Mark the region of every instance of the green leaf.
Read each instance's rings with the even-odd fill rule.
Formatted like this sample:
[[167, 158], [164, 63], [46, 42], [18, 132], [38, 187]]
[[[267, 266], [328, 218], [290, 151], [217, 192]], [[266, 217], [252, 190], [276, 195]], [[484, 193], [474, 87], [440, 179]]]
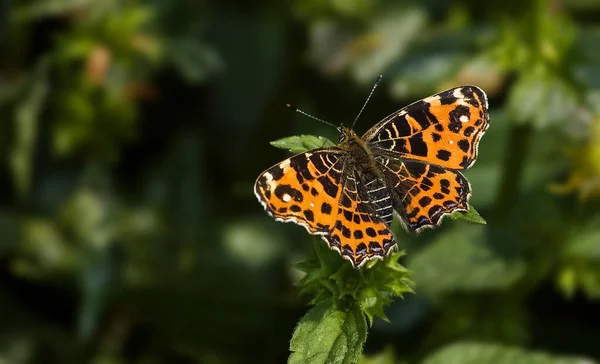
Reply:
[[424, 360], [423, 364], [444, 364], [449, 363], [472, 364], [590, 364], [594, 363], [592, 360], [584, 358], [557, 356], [542, 352], [534, 351], [527, 351], [520, 348], [495, 344], [471, 342], [461, 342], [449, 345], [439, 350], [428, 357]]
[[360, 303], [362, 311], [366, 315], [368, 319], [370, 324], [372, 325], [375, 315], [381, 318], [385, 321], [389, 323], [390, 322], [384, 312], [383, 308], [391, 303], [391, 300], [381, 293], [382, 292], [373, 287], [367, 287], [361, 291]]
[[288, 149], [291, 153], [301, 153], [310, 150], [318, 148], [330, 147], [335, 145], [333, 142], [326, 138], [320, 136], [308, 135], [302, 135], [298, 136], [293, 136], [284, 138], [271, 142], [270, 144], [278, 148], [284, 149]]
[[365, 319], [358, 304], [353, 304], [348, 311], [339, 310], [333, 301], [329, 300], [321, 303], [312, 308], [301, 320], [296, 328], [290, 344], [291, 354], [288, 361], [289, 364], [302, 363], [310, 364], [325, 363], [356, 363], [360, 356], [367, 334], [367, 327]]
[[487, 224], [486, 220], [482, 217], [478, 213], [473, 206], [469, 205], [469, 210], [465, 212], [461, 211], [457, 211], [449, 215], [448, 216], [453, 219], [460, 220], [468, 221], [468, 222], [480, 224]]
[[398, 263], [399, 258], [404, 255], [404, 251], [396, 251], [389, 254], [384, 261], [378, 260], [372, 260], [368, 262], [360, 269], [355, 269], [345, 260], [341, 259], [338, 253], [329, 249], [321, 240], [315, 240], [314, 247], [314, 256], [295, 266], [306, 274], [299, 283], [303, 293], [309, 293], [314, 297], [310, 304], [316, 304], [333, 299], [338, 304], [348, 306], [348, 303], [358, 302], [363, 313], [368, 319], [371, 325], [375, 316], [388, 321], [384, 313], [383, 308], [391, 303], [394, 297], [402, 298], [404, 293], [412, 291], [410, 278], [411, 272]]

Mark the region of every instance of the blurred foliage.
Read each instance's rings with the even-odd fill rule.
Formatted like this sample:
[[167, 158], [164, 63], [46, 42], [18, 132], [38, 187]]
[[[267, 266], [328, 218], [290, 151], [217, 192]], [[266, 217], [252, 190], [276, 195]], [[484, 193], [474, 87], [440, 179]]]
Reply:
[[[281, 363], [288, 359], [293, 329], [310, 306], [295, 284], [307, 277], [292, 264], [311, 255], [311, 238], [297, 225], [276, 223], [264, 213], [251, 192], [257, 174], [288, 155], [268, 143], [290, 135], [313, 134], [336, 140], [333, 128], [289, 111], [285, 104], [291, 102], [307, 112], [336, 124], [353, 120], [379, 73], [384, 79], [356, 126], [359, 134], [390, 113], [415, 100], [460, 84], [476, 84], [490, 96], [491, 120], [475, 166], [465, 174], [474, 188], [471, 203], [489, 224], [481, 226], [446, 218], [441, 228], [412, 237], [394, 226], [405, 254], [399, 262], [413, 273], [414, 293], [384, 309], [389, 323], [375, 318], [359, 363], [594, 363], [600, 361], [600, 301], [600, 2], [584, 0], [542, 0], [493, 2], [318, 0], [234, 2], [148, 0], [13, 0], [0, 2], [0, 153], [2, 159], [0, 221], [0, 311], [4, 316], [0, 337], [0, 363]], [[339, 337], [332, 350], [345, 343], [358, 354], [363, 338]], [[328, 315], [333, 331], [342, 316], [358, 317], [352, 309]], [[320, 320], [319, 304], [306, 316]]]

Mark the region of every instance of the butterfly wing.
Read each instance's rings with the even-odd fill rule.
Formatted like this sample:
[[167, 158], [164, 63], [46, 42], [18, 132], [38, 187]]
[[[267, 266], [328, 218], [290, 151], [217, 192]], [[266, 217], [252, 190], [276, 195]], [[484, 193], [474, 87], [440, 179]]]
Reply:
[[437, 94], [416, 102], [387, 117], [370, 129], [363, 137], [368, 143], [373, 152], [391, 158], [398, 158], [415, 160], [438, 165], [442, 167], [461, 170], [469, 168], [475, 161], [477, 157], [479, 142], [489, 124], [487, 97], [482, 90], [474, 86], [461, 86]]
[[255, 194], [268, 213], [278, 221], [287, 222], [291, 221], [305, 227], [309, 233], [319, 235], [328, 234], [335, 222], [337, 217], [339, 200], [342, 193], [342, 174], [345, 154], [340, 148], [333, 147], [313, 150], [293, 156], [271, 167], [261, 174], [256, 181], [254, 188]]
[[344, 185], [338, 208], [337, 218], [329, 235], [322, 236], [331, 248], [339, 252], [343, 258], [348, 260], [356, 267], [360, 267], [369, 260], [377, 258], [382, 259], [396, 246], [396, 240], [385, 220], [389, 209], [390, 223], [392, 210], [390, 196], [383, 189], [375, 191], [378, 187], [374, 183], [370, 187], [360, 181], [353, 171], [348, 171], [344, 176]]
[[393, 207], [399, 214], [404, 227], [409, 231], [419, 231], [427, 227], [434, 227], [439, 225], [443, 216], [456, 211], [467, 211], [469, 207], [468, 203], [471, 193], [471, 187], [468, 181], [459, 171], [442, 168], [436, 165], [422, 163], [415, 161], [391, 162], [380, 157], [377, 157], [392, 190]]

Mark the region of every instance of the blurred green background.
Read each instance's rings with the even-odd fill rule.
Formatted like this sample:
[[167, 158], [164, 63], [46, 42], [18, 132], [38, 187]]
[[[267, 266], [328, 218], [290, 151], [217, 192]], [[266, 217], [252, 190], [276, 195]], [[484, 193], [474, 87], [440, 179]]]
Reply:
[[486, 90], [490, 99], [491, 123], [481, 142], [479, 160], [466, 175], [473, 187], [472, 204], [488, 222], [487, 226], [447, 220], [437, 230], [410, 237], [394, 223], [401, 247], [408, 252], [402, 263], [413, 271], [416, 293], [386, 309], [391, 322], [376, 321], [366, 342], [364, 363], [594, 363], [600, 356], [600, 2], [593, 0], [417, 1], [313, 0], [226, 2], [155, 0], [5, 0], [0, 3], [0, 187], [0, 364], [38, 363], [285, 363], [294, 326], [309, 306], [294, 284], [301, 277], [292, 264], [311, 253], [310, 236], [299, 226], [277, 223], [262, 210], [251, 189], [260, 172], [289, 155], [269, 145], [269, 141], [296, 134], [322, 135], [337, 141], [336, 130], [288, 110], [286, 102], [336, 124], [352, 122], [379, 73], [385, 77], [357, 125], [359, 134], [403, 105], [451, 87], [472, 83]]

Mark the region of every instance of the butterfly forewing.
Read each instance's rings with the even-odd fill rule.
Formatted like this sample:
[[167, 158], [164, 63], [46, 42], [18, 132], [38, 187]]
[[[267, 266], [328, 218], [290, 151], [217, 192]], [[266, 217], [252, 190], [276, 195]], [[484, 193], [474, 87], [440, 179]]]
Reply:
[[480, 89], [474, 86], [462, 86], [439, 93], [414, 103], [387, 117], [368, 131], [363, 137], [369, 144], [374, 153], [384, 155], [390, 158], [407, 159], [438, 165], [442, 167], [461, 170], [469, 168], [477, 158], [479, 140], [484, 133], [488, 126], [488, 118], [487, 99], [485, 93]]
[[302, 153], [285, 160], [262, 173], [258, 178], [254, 187], [257, 198], [263, 205], [269, 214], [278, 220], [286, 222], [291, 221], [303, 226], [312, 234], [329, 234], [336, 220], [338, 208], [338, 203], [342, 190], [342, 174], [344, 159], [344, 152], [336, 147], [331, 147]]

